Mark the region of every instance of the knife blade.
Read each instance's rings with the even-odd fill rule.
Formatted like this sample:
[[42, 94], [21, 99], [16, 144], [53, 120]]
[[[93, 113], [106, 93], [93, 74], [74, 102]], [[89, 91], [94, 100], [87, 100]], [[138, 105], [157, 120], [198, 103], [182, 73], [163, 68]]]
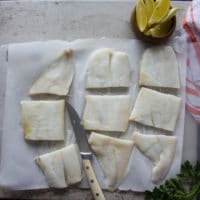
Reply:
[[86, 134], [86, 132], [80, 122], [81, 121], [77, 113], [73, 107], [68, 103], [67, 102], [67, 107], [70, 118], [71, 123], [73, 127], [76, 138], [77, 144], [78, 144], [81, 156], [86, 158], [90, 159], [92, 158], [92, 154], [90, 149], [89, 146]]
[[92, 157], [92, 153], [89, 146], [87, 138], [86, 132], [80, 122], [82, 122], [81, 121], [75, 109], [67, 102], [67, 108], [69, 115], [70, 120], [75, 134], [77, 143], [79, 147], [80, 153], [82, 157], [83, 163], [83, 167], [89, 184], [95, 200], [105, 200], [105, 198], [101, 188], [99, 184], [93, 169], [91, 164], [90, 160]]

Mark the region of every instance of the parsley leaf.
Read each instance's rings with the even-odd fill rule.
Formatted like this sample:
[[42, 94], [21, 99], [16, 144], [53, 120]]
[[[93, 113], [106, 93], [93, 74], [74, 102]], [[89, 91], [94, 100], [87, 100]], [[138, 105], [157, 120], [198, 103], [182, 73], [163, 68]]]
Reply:
[[195, 165], [196, 166], [192, 166], [190, 162], [186, 161], [181, 167], [181, 172], [174, 178], [167, 180], [164, 184], [154, 188], [153, 191], [146, 191], [145, 194], [145, 200], [194, 200], [198, 193], [200, 193], [200, 160], [198, 160]]

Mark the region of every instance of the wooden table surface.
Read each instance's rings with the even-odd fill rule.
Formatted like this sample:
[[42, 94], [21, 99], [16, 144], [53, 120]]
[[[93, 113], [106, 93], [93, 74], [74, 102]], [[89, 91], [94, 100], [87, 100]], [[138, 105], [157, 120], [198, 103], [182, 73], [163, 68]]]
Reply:
[[[40, 40], [60, 39], [63, 40], [73, 40], [79, 38], [97, 38], [101, 37], [124, 38], [128, 38], [132, 39], [136, 37], [132, 32], [129, 22], [130, 14], [135, 2], [130, 0], [102, 1], [95, 0], [93, 1], [0, 1], [0, 45], [9, 43], [24, 42]], [[47, 199], [88, 200], [93, 199], [90, 190], [82, 190], [71, 187], [65, 190], [59, 191], [48, 190], [24, 191], [8, 191], [0, 188], [0, 198], [31, 199]], [[140, 200], [144, 199], [144, 194], [129, 191], [125, 192], [121, 192], [117, 191], [113, 193], [105, 191], [105, 198], [111, 200]], [[181, 8], [177, 18], [177, 24], [176, 31], [174, 35], [178, 34], [182, 18], [190, 2], [182, 2], [172, 2], [173, 6], [177, 6]], [[186, 114], [186, 121], [185, 132], [196, 132], [196, 126], [190, 116], [191, 115]], [[188, 143], [184, 143], [183, 160], [190, 159], [188, 160], [195, 161], [196, 151], [190, 152], [186, 151]], [[186, 140], [192, 135], [185, 134]]]

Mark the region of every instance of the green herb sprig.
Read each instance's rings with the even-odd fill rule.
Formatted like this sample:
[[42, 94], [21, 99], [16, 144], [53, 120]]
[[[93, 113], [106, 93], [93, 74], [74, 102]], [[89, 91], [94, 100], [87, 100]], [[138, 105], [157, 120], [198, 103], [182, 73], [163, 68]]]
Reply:
[[154, 188], [152, 192], [150, 191], [146, 191], [145, 194], [145, 200], [194, 200], [196, 196], [200, 193], [200, 161], [199, 159], [193, 167], [190, 162], [186, 161], [181, 167], [181, 172], [174, 178], [167, 180], [164, 184]]

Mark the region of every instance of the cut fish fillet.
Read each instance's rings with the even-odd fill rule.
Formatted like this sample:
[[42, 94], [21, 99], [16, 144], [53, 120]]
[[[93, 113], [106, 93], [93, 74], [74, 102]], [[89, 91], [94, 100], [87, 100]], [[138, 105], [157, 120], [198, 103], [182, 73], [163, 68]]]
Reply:
[[107, 180], [108, 186], [109, 189], [112, 190], [116, 189], [124, 177], [126, 173], [128, 164], [131, 154], [133, 147], [133, 141], [120, 139], [107, 136], [100, 134], [94, 133], [94, 132], [90, 135], [89, 139], [89, 143], [97, 158], [105, 176]]
[[179, 74], [178, 65], [175, 53], [172, 47], [168, 46], [155, 46], [157, 47], [153, 47], [146, 49], [144, 53], [140, 62], [139, 83], [140, 86], [161, 87], [166, 88], [173, 88], [177, 89], [180, 88], [179, 78]]
[[89, 88], [99, 88], [120, 87], [129, 87], [130, 81], [130, 66], [128, 56], [127, 54], [123, 52], [115, 51], [113, 49], [107, 48], [102, 48], [93, 52], [88, 60], [87, 67], [87, 72], [86, 87]]
[[61, 148], [61, 152], [64, 164], [65, 174], [66, 180], [68, 185], [70, 185], [81, 181], [82, 177], [81, 172], [81, 160], [80, 155], [78, 151], [77, 146], [73, 144], [70, 145], [62, 149]]
[[63, 162], [61, 153], [58, 151], [54, 151], [56, 152], [53, 152], [39, 156], [35, 159], [36, 162], [40, 167], [44, 174], [49, 187], [58, 188], [63, 188], [67, 187], [66, 180], [65, 182], [64, 168], [64, 164]]
[[24, 138], [28, 140], [64, 140], [64, 118], [65, 104], [64, 100], [40, 101], [35, 101], [23, 100], [25, 101], [21, 101], [21, 107], [22, 123], [24, 135]]
[[152, 181], [155, 183], [161, 180], [165, 177], [169, 170], [172, 162], [173, 162], [174, 155], [176, 147], [176, 143], [177, 139], [175, 136], [155, 135], [146, 135], [138, 133], [134, 133], [133, 136], [133, 141], [135, 146], [146, 156], [152, 161], [153, 161], [154, 165], [152, 172]]
[[85, 129], [91, 130], [112, 131], [125, 132], [128, 127], [128, 118], [130, 114], [130, 96], [128, 95], [106, 95], [102, 96], [96, 95], [90, 95], [86, 96], [86, 103], [83, 115], [82, 122], [83, 124]]
[[73, 52], [70, 48], [70, 50], [66, 50], [62, 55], [55, 60], [45, 73], [41, 75], [37, 81], [33, 84], [29, 91], [29, 94], [32, 95], [45, 94], [49, 94], [65, 96], [67, 95], [74, 75], [75, 65], [73, 56]]
[[180, 98], [173, 95], [161, 93], [154, 90], [149, 89], [145, 88], [141, 88], [137, 97], [136, 100], [133, 110], [131, 114], [130, 119], [131, 120], [150, 126], [170, 131], [174, 131], [179, 114], [180, 110], [181, 100]]
[[80, 155], [75, 144], [72, 144], [62, 149], [36, 157], [35, 160], [43, 172], [50, 187], [59, 188], [63, 188], [68, 186], [66, 185], [69, 185], [77, 183], [81, 181], [82, 180], [81, 169], [81, 160]]

